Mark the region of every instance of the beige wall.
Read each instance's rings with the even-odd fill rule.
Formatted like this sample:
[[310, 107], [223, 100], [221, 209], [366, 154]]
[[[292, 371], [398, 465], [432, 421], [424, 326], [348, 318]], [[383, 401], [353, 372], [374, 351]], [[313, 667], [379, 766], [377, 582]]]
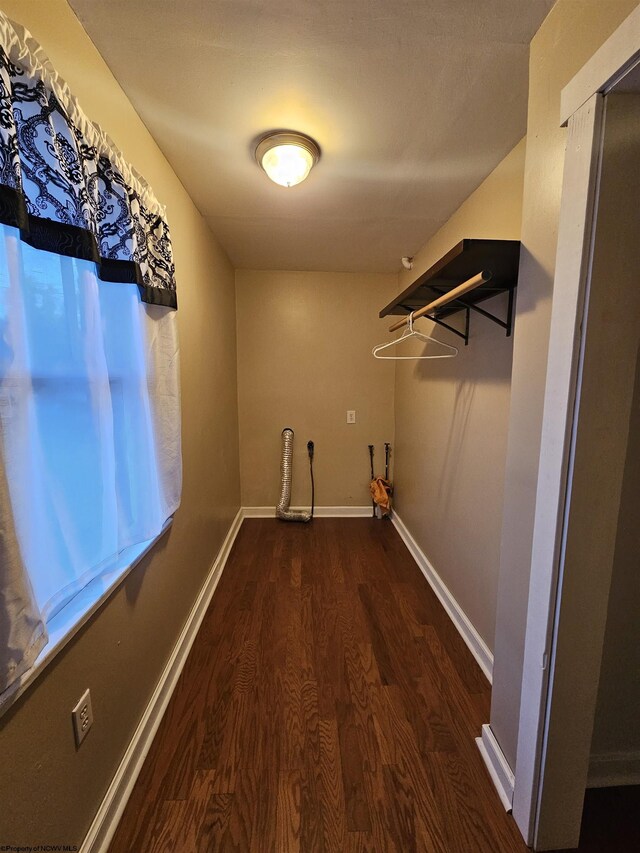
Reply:
[[[421, 328], [432, 330], [435, 337], [460, 346], [459, 356], [451, 360], [398, 362], [396, 369], [396, 508], [403, 521], [489, 647], [493, 644], [510, 383], [512, 340], [495, 324], [479, 315], [471, 317], [471, 337], [467, 348], [459, 338], [427, 321], [420, 321]], [[519, 239], [525, 150], [523, 139], [417, 255], [412, 272], [402, 275], [401, 290], [463, 238]], [[498, 297], [485, 307], [503, 317], [506, 307], [505, 297]]]
[[553, 281], [566, 132], [559, 124], [560, 94], [563, 87], [635, 7], [638, 0], [559, 0], [531, 43], [529, 100], [522, 230], [522, 249], [514, 345], [498, 599], [491, 726], [509, 763], [515, 768], [532, 537]]
[[[184, 481], [183, 502], [170, 533], [141, 564], [34, 685], [0, 720], [0, 804], [0, 843], [31, 844], [80, 844], [109, 784], [193, 602], [239, 506], [234, 278], [231, 266], [173, 172], [64, 0], [3, 0], [3, 11], [32, 30], [91, 118], [100, 122], [167, 206], [175, 254], [180, 304], [178, 315], [181, 346]], [[95, 720], [91, 733], [76, 752], [69, 713], [86, 686], [91, 688]]]
[[[316, 506], [362, 506], [370, 503], [368, 443], [376, 446], [376, 473], [382, 473], [385, 441], [394, 443], [394, 362], [378, 361], [371, 356], [372, 346], [390, 339], [385, 329], [389, 324], [378, 319], [377, 312], [392, 298], [397, 288], [397, 276], [390, 275], [237, 270], [236, 287], [238, 325], [238, 373], [242, 506], [275, 506], [279, 498], [281, 430], [288, 426], [295, 431], [292, 506], [309, 506], [310, 492], [306, 444], [311, 438], [315, 443]], [[346, 424], [346, 410], [356, 410], [356, 424]]]

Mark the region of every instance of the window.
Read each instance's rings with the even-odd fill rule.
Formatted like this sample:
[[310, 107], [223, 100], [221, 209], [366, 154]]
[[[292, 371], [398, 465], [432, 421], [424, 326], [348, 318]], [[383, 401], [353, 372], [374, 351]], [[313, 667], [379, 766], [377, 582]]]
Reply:
[[145, 181], [126, 161], [107, 136], [81, 109], [32, 36], [0, 13], [0, 707], [17, 690], [47, 642], [47, 627], [51, 625], [56, 643], [61, 639], [61, 614], [73, 611], [81, 618], [89, 605], [89, 589], [102, 591], [160, 534], [179, 503], [181, 487], [180, 421], [175, 272], [166, 213]]
[[174, 463], [178, 444], [179, 398], [173, 361], [177, 353], [173, 311], [143, 304], [136, 286], [97, 281], [94, 263], [41, 251], [21, 242], [14, 228], [0, 227], [0, 412], [7, 479], [18, 540], [40, 613], [47, 620], [72, 596], [104, 568], [109, 568], [123, 549], [156, 536], [179, 503], [180, 478]]

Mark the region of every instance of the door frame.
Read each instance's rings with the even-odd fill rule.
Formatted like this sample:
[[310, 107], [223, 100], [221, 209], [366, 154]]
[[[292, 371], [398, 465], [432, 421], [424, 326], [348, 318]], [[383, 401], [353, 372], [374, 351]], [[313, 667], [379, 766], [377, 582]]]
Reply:
[[[554, 282], [550, 336], [532, 552], [513, 803], [513, 816], [528, 845], [536, 845], [545, 834], [546, 815], [541, 794], [547, 781], [549, 724], [554, 712], [554, 677], [559, 649], [557, 643], [560, 614], [571, 610], [571, 601], [563, 594], [566, 536], [571, 508], [571, 488], [584, 354], [584, 332], [588, 304], [602, 146], [604, 98], [631, 71], [640, 66], [640, 6], [635, 9], [562, 91], [560, 124], [568, 126]], [[578, 751], [575, 790], [566, 790], [567, 808], [563, 838], [555, 838], [557, 848], [577, 846], [595, 706], [593, 688], [577, 701], [576, 728], [571, 746]], [[564, 666], [573, 654], [598, 679], [606, 618], [588, 622], [589, 638], [575, 636], [561, 648]]]

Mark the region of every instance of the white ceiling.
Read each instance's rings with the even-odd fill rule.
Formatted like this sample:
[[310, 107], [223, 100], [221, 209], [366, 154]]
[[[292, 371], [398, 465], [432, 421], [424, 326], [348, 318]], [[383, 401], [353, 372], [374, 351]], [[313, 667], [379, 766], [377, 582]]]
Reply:
[[[237, 268], [395, 272], [401, 256], [415, 253], [526, 132], [528, 43], [553, 4], [551, 0], [109, 0], [69, 0], [75, 12]], [[323, 157], [306, 182], [288, 190], [271, 183], [253, 160], [251, 140], [271, 128], [295, 129], [313, 136], [321, 146]]]

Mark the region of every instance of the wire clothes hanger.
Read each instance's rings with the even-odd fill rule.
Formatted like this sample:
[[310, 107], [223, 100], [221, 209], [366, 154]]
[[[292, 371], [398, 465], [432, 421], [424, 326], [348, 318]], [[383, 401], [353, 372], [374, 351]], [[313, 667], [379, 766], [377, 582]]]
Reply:
[[[413, 327], [413, 311], [408, 315], [407, 322], [407, 326], [401, 336], [387, 343], [379, 345], [373, 348], [372, 353], [375, 358], [385, 360], [424, 360], [431, 359], [452, 358], [457, 356], [459, 351], [457, 347], [448, 344], [416, 330]], [[380, 352], [396, 345], [411, 338], [415, 338], [421, 341], [435, 343], [449, 351], [445, 353], [415, 356], [379, 355]]]

